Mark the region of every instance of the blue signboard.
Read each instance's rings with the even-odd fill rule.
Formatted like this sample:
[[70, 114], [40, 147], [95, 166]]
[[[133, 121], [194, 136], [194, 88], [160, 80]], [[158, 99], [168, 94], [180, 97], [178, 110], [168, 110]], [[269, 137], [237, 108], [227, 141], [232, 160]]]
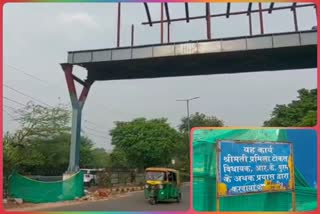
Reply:
[[292, 190], [294, 187], [293, 183], [294, 173], [292, 150], [292, 146], [290, 143], [278, 142], [255, 142], [233, 141], [224, 140], [224, 141], [217, 141], [217, 172], [218, 196], [228, 196], [252, 193], [282, 191]]

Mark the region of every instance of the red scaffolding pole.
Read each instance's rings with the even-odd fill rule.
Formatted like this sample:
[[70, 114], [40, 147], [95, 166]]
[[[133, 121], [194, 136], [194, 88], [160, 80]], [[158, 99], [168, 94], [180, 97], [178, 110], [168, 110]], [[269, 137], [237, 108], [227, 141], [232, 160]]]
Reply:
[[249, 3], [247, 13], [247, 15], [249, 19], [249, 31], [251, 37], [252, 35], [252, 18], [251, 13], [252, 7], [252, 3]]
[[263, 19], [262, 7], [262, 3], [259, 2], [258, 5], [259, 3], [259, 12], [260, 22], [260, 26], [261, 34], [264, 34], [264, 30]]
[[163, 20], [163, 3], [161, 3], [161, 27], [160, 31], [161, 37], [161, 44], [163, 44], [163, 23], [164, 25]]
[[167, 42], [170, 43], [170, 24], [168, 21], [167, 26]]
[[211, 39], [211, 24], [210, 9], [210, 4], [208, 3], [206, 3], [206, 13], [207, 29], [207, 39]]
[[120, 28], [121, 14], [121, 4], [119, 1], [118, 6], [118, 13], [117, 28], [117, 47], [120, 47]]
[[292, 7], [293, 17], [294, 21], [295, 31], [298, 31], [298, 27], [297, 16], [296, 7], [296, 3], [293, 3]]

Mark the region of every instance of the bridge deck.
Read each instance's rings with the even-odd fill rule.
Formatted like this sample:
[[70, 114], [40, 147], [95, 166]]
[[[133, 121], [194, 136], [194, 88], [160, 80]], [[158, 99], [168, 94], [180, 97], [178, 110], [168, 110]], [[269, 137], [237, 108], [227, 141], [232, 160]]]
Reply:
[[84, 67], [88, 70], [88, 79], [95, 80], [131, 79], [199, 75], [265, 71], [311, 68], [317, 67], [317, 31], [303, 31], [297, 32], [274, 34], [268, 34], [250, 37], [239, 37], [215, 40], [195, 41], [157, 45], [140, 46], [94, 50], [76, 51], [68, 52], [68, 59], [67, 63]]

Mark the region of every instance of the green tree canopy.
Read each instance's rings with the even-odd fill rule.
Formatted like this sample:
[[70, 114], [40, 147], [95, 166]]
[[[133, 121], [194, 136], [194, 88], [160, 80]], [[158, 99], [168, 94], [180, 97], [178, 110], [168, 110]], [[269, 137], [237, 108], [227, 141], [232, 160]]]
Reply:
[[130, 166], [128, 159], [127, 161], [126, 153], [122, 150], [118, 148], [115, 148], [110, 155], [110, 166], [113, 168], [129, 168]]
[[[182, 171], [182, 172], [189, 173], [190, 161], [190, 139], [188, 135], [188, 118], [184, 116], [181, 120], [179, 127], [178, 125], [180, 132], [180, 139], [176, 155], [177, 163], [176, 162], [176, 167]], [[214, 116], [208, 116], [202, 113], [197, 112], [194, 114], [190, 115], [190, 129], [194, 127], [220, 127], [224, 125], [223, 121]]]
[[[32, 103], [28, 103], [26, 107], [18, 110], [18, 121], [21, 128], [14, 132], [5, 134], [3, 142], [4, 160], [4, 171], [7, 176], [13, 169], [23, 174], [52, 175], [60, 175], [66, 171], [69, 161], [70, 140], [71, 136], [70, 131], [70, 113], [65, 106], [60, 105], [56, 107], [47, 107], [36, 105]], [[108, 154], [102, 149], [97, 149], [93, 148], [93, 142], [87, 137], [81, 137], [80, 158], [80, 167], [101, 167], [107, 165]]]
[[179, 134], [175, 129], [171, 128], [166, 119], [163, 118], [159, 119], [154, 119], [148, 120], [144, 118], [139, 118], [129, 122], [115, 122], [116, 127], [109, 132], [112, 138], [112, 143], [115, 147], [115, 151], [118, 151], [117, 157], [124, 155], [129, 167], [136, 168], [145, 168], [151, 166], [165, 166], [169, 164], [173, 154], [176, 150], [177, 142], [179, 138]]
[[[194, 127], [199, 127], [203, 126], [210, 127], [220, 127], [224, 125], [223, 121], [214, 116], [208, 116], [202, 113], [197, 112], [194, 114], [190, 115], [190, 129], [192, 129]], [[185, 133], [189, 132], [188, 131], [188, 119], [187, 117], [183, 117], [181, 120], [181, 125], [180, 123], [179, 128], [180, 132]]]
[[39, 139], [41, 138], [46, 139], [53, 138], [62, 134], [69, 133], [70, 129], [70, 111], [67, 110], [66, 106], [60, 105], [56, 107], [47, 107], [39, 105], [34, 104], [33, 102], [29, 102], [24, 108], [18, 109], [16, 113], [20, 116], [16, 119], [19, 124], [23, 127], [14, 133], [14, 137], [17, 143], [27, 143], [35, 139]]
[[316, 125], [317, 121], [317, 89], [313, 89], [309, 90], [305, 89], [300, 89], [298, 92], [298, 99], [294, 100], [290, 103], [286, 105], [285, 104], [281, 105], [276, 105], [272, 112], [270, 119], [264, 122], [263, 126], [277, 127], [275, 126], [282, 127], [287, 127], [294, 126], [298, 127], [307, 126], [312, 126]]

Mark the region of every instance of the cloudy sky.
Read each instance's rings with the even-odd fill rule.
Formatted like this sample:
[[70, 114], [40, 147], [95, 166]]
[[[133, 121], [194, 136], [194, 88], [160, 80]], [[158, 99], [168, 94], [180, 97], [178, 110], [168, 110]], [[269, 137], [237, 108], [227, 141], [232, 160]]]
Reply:
[[[316, 69], [286, 71], [222, 75], [153, 79], [95, 82], [91, 90], [83, 111], [83, 130], [95, 143], [97, 147], [111, 149], [109, 131], [114, 125], [114, 121], [127, 121], [137, 117], [155, 118], [160, 117], [166, 117], [173, 127], [177, 127], [181, 118], [186, 115], [186, 104], [176, 100], [200, 95], [200, 99], [193, 101], [190, 106], [191, 113], [198, 112], [216, 116], [225, 121], [226, 126], [261, 126], [264, 120], [268, 119], [273, 108], [277, 104], [285, 104], [296, 98], [298, 88], [316, 88]], [[70, 102], [64, 75], [59, 64], [67, 60], [67, 51], [116, 47], [117, 3], [69, 3], [65, 4], [47, 3], [12, 3], [4, 5], [4, 96], [24, 104], [31, 100], [8, 87], [12, 88], [50, 105], [57, 105], [59, 102], [69, 104]], [[122, 5], [121, 36], [121, 46], [130, 45], [130, 36], [131, 24], [135, 25], [135, 45], [160, 43], [159, 25], [151, 27], [140, 24], [147, 20], [143, 3], [127, 3]], [[229, 18], [213, 18], [211, 24], [213, 38], [219, 38], [248, 35], [248, 16], [234, 16]], [[206, 39], [206, 24], [204, 20], [188, 23], [173, 23], [171, 27], [171, 41], [180, 41], [202, 39]], [[264, 15], [266, 33], [286, 32], [294, 30], [292, 14], [289, 10]], [[313, 8], [298, 9], [298, 18], [299, 30], [308, 30], [316, 25], [316, 14]], [[14, 114], [14, 110], [22, 105], [4, 99], [4, 131], [13, 131], [19, 127], [12, 118]], [[169, 4], [172, 18], [184, 17], [184, 4], [178, 3]], [[203, 15], [205, 4], [195, 3], [190, 5], [190, 16]], [[160, 4], [150, 4], [152, 19], [156, 20], [160, 18]], [[224, 12], [226, 8], [226, 4], [217, 3], [210, 6], [213, 13]], [[257, 13], [253, 18], [253, 34], [259, 34], [259, 21]], [[246, 10], [247, 4], [233, 3], [230, 11]], [[85, 70], [75, 67], [75, 73], [83, 79], [86, 75]], [[252, 7], [257, 9], [257, 3]], [[264, 8], [269, 5], [263, 4]]]

